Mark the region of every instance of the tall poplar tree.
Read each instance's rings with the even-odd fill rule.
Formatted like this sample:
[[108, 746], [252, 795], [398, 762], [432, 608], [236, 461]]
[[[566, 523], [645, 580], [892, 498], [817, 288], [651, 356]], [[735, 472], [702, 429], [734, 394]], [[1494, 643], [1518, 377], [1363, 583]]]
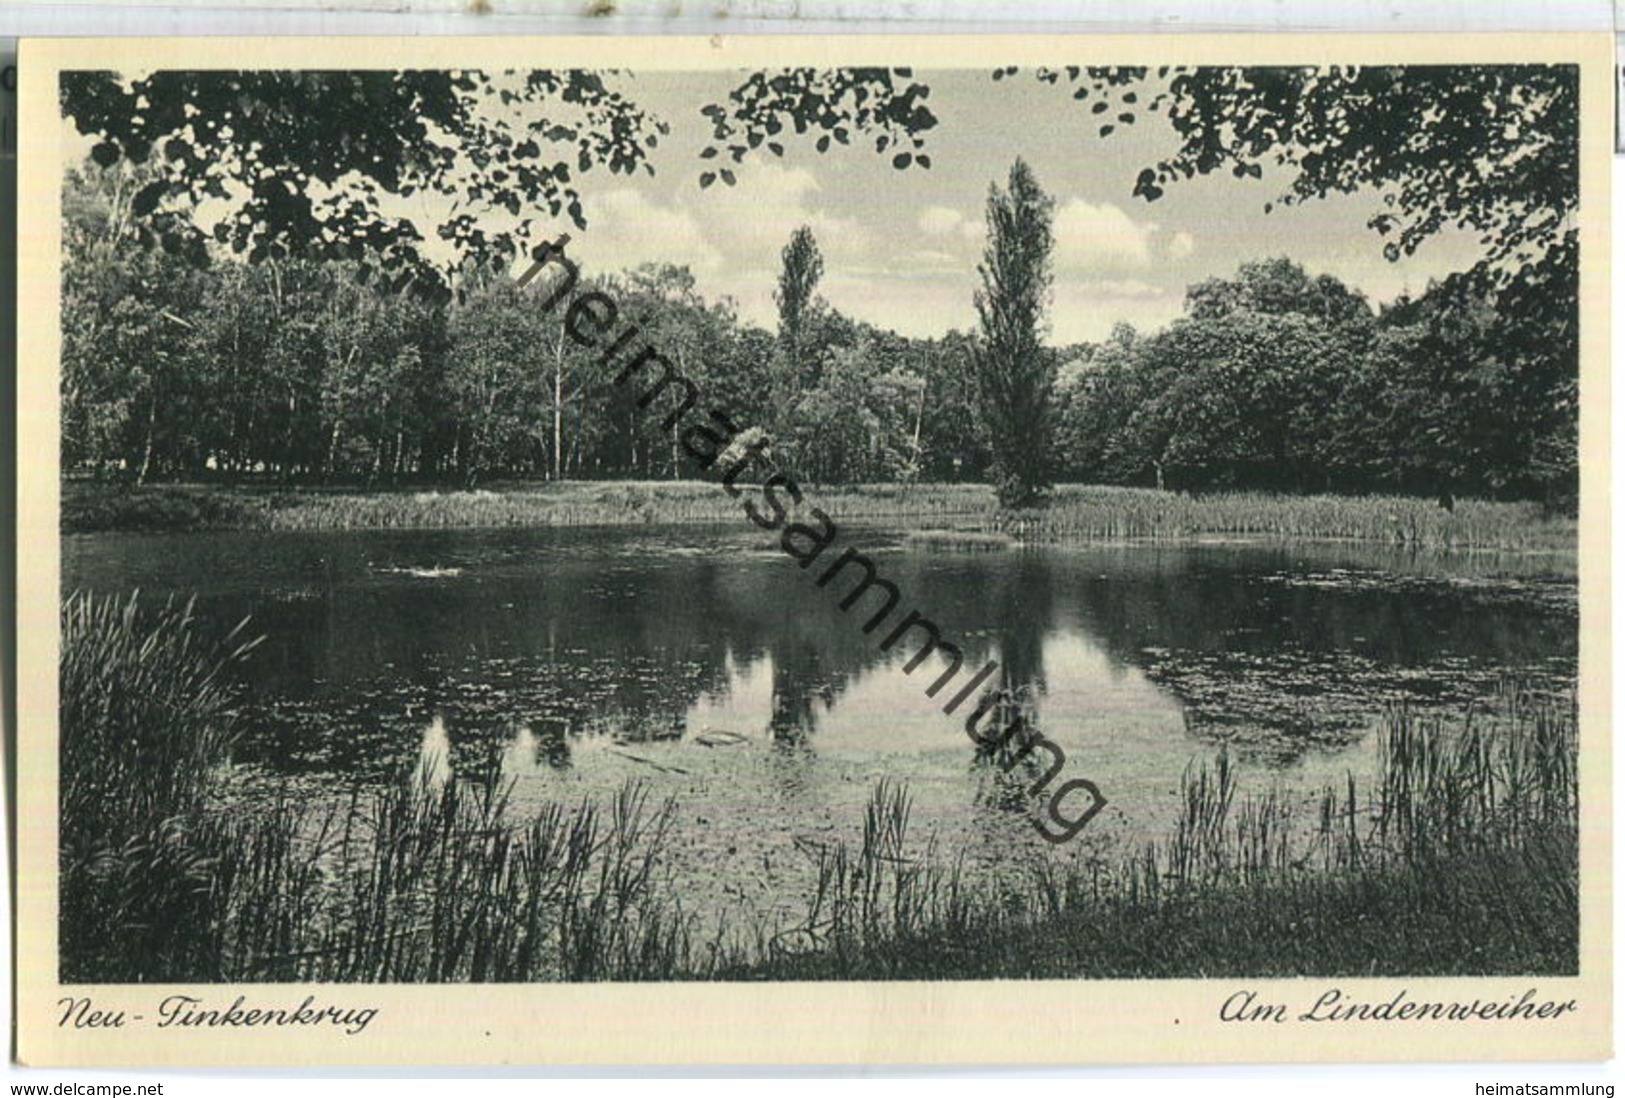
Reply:
[[803, 360], [805, 324], [817, 285], [823, 273], [823, 260], [810, 226], [803, 225], [797, 229], [781, 253], [782, 268], [774, 299], [778, 307], [780, 324], [779, 332], [792, 393], [810, 382]]
[[1045, 327], [1045, 311], [1050, 298], [1053, 200], [1042, 190], [1029, 166], [1019, 157], [1010, 171], [1007, 190], [991, 185], [987, 207], [988, 242], [979, 271], [984, 287], [974, 295], [981, 328], [974, 357], [982, 414], [989, 430], [995, 484], [1002, 507], [1024, 507], [1040, 503], [1050, 487], [1055, 357], [1041, 342]]

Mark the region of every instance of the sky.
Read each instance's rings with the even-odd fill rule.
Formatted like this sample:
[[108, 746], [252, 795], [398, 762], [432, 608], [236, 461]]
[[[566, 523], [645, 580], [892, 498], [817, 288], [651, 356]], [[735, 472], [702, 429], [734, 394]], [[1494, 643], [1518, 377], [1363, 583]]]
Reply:
[[1228, 173], [1172, 184], [1154, 204], [1131, 195], [1135, 175], [1177, 146], [1172, 129], [1160, 115], [1147, 115], [1101, 139], [1096, 118], [1063, 86], [1043, 85], [1029, 73], [994, 83], [988, 69], [915, 72], [932, 89], [928, 103], [940, 121], [927, 137], [932, 168], [899, 171], [860, 140], [819, 155], [811, 137], [789, 137], [784, 158], [752, 154], [736, 170], [738, 186], [699, 188], [699, 150], [710, 140], [709, 122], [697, 113], [706, 103], [722, 101], [740, 73], [657, 73], [630, 77], [627, 91], [672, 127], [652, 156], [656, 175], [618, 176], [601, 171], [579, 176], [589, 227], [572, 233], [571, 255], [589, 272], [627, 269], [646, 262], [687, 263], [704, 297], [733, 297], [745, 318], [769, 328], [777, 324], [772, 295], [780, 267], [780, 252], [797, 226], [811, 226], [826, 266], [818, 291], [837, 309], [880, 327], [920, 338], [975, 326], [976, 267], [987, 241], [983, 218], [991, 182], [1004, 183], [1014, 159], [1024, 157], [1055, 202], [1051, 341], [1057, 345], [1101, 339], [1120, 321], [1151, 331], [1181, 315], [1186, 286], [1211, 276], [1232, 276], [1242, 262], [1284, 255], [1365, 291], [1374, 304], [1426, 288], [1429, 279], [1472, 265], [1479, 246], [1463, 234], [1441, 234], [1400, 264], [1382, 257], [1382, 238], [1364, 225], [1381, 199], [1375, 190], [1264, 212], [1264, 205], [1285, 191], [1286, 174], [1267, 171], [1261, 180], [1237, 180]]
[[[811, 227], [825, 261], [819, 292], [836, 309], [881, 328], [920, 338], [974, 328], [977, 267], [986, 244], [984, 216], [990, 184], [1005, 182], [1014, 160], [1024, 157], [1054, 204], [1053, 296], [1048, 316], [1049, 340], [1055, 346], [1102, 339], [1123, 321], [1149, 333], [1181, 315], [1186, 286], [1207, 278], [1233, 276], [1243, 262], [1286, 255], [1316, 274], [1331, 273], [1380, 304], [1477, 261], [1480, 245], [1466, 233], [1442, 232], [1397, 264], [1383, 258], [1381, 237], [1365, 225], [1382, 198], [1375, 190], [1263, 211], [1286, 190], [1288, 174], [1265, 167], [1263, 178], [1238, 180], [1226, 172], [1171, 184], [1155, 203], [1131, 195], [1137, 172], [1173, 152], [1178, 140], [1164, 117], [1141, 111], [1136, 122], [1103, 139], [1087, 102], [1073, 101], [1067, 84], [1044, 85], [1028, 71], [995, 83], [988, 68], [914, 71], [939, 122], [926, 136], [932, 168], [900, 171], [862, 139], [819, 155], [812, 135], [786, 137], [783, 159], [760, 150], [734, 166], [738, 185], [699, 188], [699, 173], [721, 162], [698, 159], [712, 133], [699, 108], [723, 100], [744, 72], [659, 72], [622, 75], [617, 86], [671, 128], [650, 155], [655, 174], [616, 175], [601, 167], [575, 176], [589, 223], [584, 231], [561, 219], [543, 234], [571, 233], [570, 255], [586, 273], [613, 273], [653, 262], [688, 265], [706, 299], [733, 298], [746, 321], [776, 327], [775, 289], [783, 248], [798, 225]], [[449, 199], [421, 195], [386, 202], [383, 212], [413, 218], [429, 242], [424, 252], [440, 260], [434, 229], [449, 213]], [[64, 125], [70, 164], [85, 154], [91, 142]], [[474, 210], [492, 232], [512, 227], [510, 215]], [[220, 211], [199, 210], [199, 222], [208, 226]]]

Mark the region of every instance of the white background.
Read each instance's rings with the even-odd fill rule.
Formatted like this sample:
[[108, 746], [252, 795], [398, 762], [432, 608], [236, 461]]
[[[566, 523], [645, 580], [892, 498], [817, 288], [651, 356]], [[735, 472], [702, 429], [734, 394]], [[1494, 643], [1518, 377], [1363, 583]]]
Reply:
[[[274, 0], [222, 10], [202, 0], [147, 4], [7, 3], [0, 0], [0, 38], [20, 35], [201, 34], [412, 34], [860, 32], [985, 29], [991, 4], [933, 0], [703, 0], [622, 0], [606, 15], [587, 15], [591, 0], [490, 0], [490, 12], [475, 13], [467, 0]], [[1371, 1098], [1384, 1095], [1475, 1095], [1475, 1083], [1615, 1084], [1625, 1098], [1625, 1074], [1612, 1062], [1599, 1065], [1371, 1066], [1009, 1070], [777, 1069], [767, 1086], [785, 1096], [856, 1083], [892, 1095], [986, 1093], [991, 1089], [1063, 1088], [1074, 1095], [1200, 1094], [1203, 1098]], [[1609, 0], [1327, 3], [1254, 0], [1142, 4], [1049, 0], [996, 11], [1004, 29], [1092, 31], [1303, 30], [1617, 30]], [[30, 1070], [7, 1063], [0, 1071], [1, 1098], [16, 1084], [164, 1084], [164, 1095], [329, 1096], [527, 1095], [658, 1088], [662, 1098], [762, 1092], [764, 1071], [734, 1068], [547, 1071], [309, 1070], [223, 1072]], [[1616, 392], [1625, 372], [1625, 279], [1616, 279], [1613, 360]], [[1625, 270], [1625, 172], [1613, 179], [1614, 270]], [[1616, 502], [1613, 532], [1616, 577], [1625, 558], [1625, 523]], [[10, 362], [14, 317], [8, 306], [0, 332], [0, 357]], [[9, 966], [0, 966], [0, 1015], [10, 1020]], [[1615, 819], [1616, 883], [1625, 879], [1625, 846]], [[1614, 421], [1612, 452], [1625, 454], [1625, 427]], [[15, 283], [8, 238], [0, 285]], [[1625, 586], [1616, 580], [1612, 620], [1620, 622]], [[15, 203], [15, 184], [0, 184], [0, 210]], [[1625, 662], [1625, 645], [1615, 641], [1615, 683]], [[1616, 960], [1616, 1047], [1619, 1043], [1620, 967]], [[9, 907], [0, 907], [0, 929], [10, 941]], [[10, 113], [15, 105], [0, 92], [0, 109]], [[1624, 752], [1616, 751], [1616, 793]], [[1622, 940], [1616, 903], [1615, 942]]]

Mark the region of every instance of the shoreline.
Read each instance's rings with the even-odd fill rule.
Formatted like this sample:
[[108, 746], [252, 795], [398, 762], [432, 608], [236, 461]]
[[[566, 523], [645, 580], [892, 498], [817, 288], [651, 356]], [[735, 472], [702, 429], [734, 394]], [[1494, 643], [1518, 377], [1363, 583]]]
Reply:
[[[1578, 519], [1544, 515], [1540, 503], [1461, 499], [1451, 512], [1424, 498], [1392, 496], [1289, 496], [1251, 492], [1211, 493], [1196, 497], [1154, 489], [1083, 485], [1058, 485], [1048, 508], [1006, 512], [997, 506], [991, 486], [976, 484], [822, 486], [808, 489], [807, 506], [820, 506], [839, 520], [921, 536], [935, 548], [988, 549], [1029, 545], [1112, 544], [1196, 545], [1312, 543], [1379, 545], [1453, 553], [1574, 554], [1578, 546]], [[371, 489], [204, 484], [131, 486], [79, 480], [63, 480], [60, 530], [63, 535], [124, 532], [396, 530], [745, 525], [748, 514], [720, 485], [705, 481], [633, 481], [498, 482], [486, 489]]]
[[[60, 862], [71, 934], [62, 944], [63, 971], [100, 981], [261, 983], [850, 980], [1267, 977], [1571, 975], [1578, 965], [1578, 713], [1573, 696], [1545, 699], [1514, 686], [1487, 709], [1432, 714], [1400, 707], [1385, 714], [1378, 774], [1308, 791], [1310, 810], [1239, 778], [1223, 749], [1185, 771], [1169, 835], [1082, 863], [1040, 855], [996, 892], [981, 891], [956, 850], [910, 828], [912, 797], [906, 782], [872, 784], [860, 838], [847, 829], [802, 851], [816, 858], [817, 883], [753, 934], [685, 916], [671, 881], [648, 873], [677, 843], [678, 798], [638, 779], [572, 807], [511, 802], [494, 775], [431, 774], [419, 765], [329, 805], [278, 796], [265, 812], [223, 811], [211, 798], [220, 763], [243, 730], [234, 697], [195, 672], [249, 654], [231, 638], [217, 649], [175, 608], [141, 616], [130, 601], [78, 599], [64, 613], [64, 751], [78, 780], [64, 792]], [[99, 708], [106, 684], [156, 674], [177, 689], [122, 715]], [[97, 886], [110, 858], [140, 886], [106, 905]], [[172, 949], [159, 956], [142, 947], [145, 927], [164, 926]], [[378, 852], [420, 850], [427, 875]], [[155, 823], [152, 800], [186, 827]], [[341, 836], [339, 860], [318, 836]], [[193, 934], [194, 917], [204, 917], [216, 933]], [[625, 882], [625, 895], [595, 882]]]

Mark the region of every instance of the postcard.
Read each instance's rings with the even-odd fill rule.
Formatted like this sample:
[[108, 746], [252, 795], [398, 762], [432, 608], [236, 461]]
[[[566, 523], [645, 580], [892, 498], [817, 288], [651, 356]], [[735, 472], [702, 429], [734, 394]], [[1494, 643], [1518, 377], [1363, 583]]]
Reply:
[[33, 1065], [996, 1064], [1594, 1060], [1612, 1055], [1607, 397], [1611, 40], [1607, 35], [1466, 35], [24, 40], [20, 51], [17, 1056]]

